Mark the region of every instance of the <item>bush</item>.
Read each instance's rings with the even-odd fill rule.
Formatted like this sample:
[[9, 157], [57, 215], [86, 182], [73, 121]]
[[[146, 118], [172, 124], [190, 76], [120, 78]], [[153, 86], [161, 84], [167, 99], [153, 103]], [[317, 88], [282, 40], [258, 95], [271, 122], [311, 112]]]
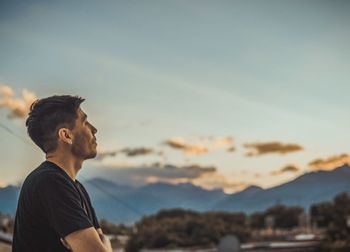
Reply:
[[142, 248], [167, 248], [190, 247], [196, 246], [207, 247], [216, 246], [222, 237], [228, 234], [236, 235], [242, 242], [246, 241], [249, 237], [248, 229], [245, 227], [246, 217], [243, 213], [229, 213], [217, 212], [201, 213], [180, 209], [162, 210], [158, 214], [145, 217], [135, 225], [137, 232], [131, 235], [126, 247], [126, 251], [131, 252], [138, 251]]

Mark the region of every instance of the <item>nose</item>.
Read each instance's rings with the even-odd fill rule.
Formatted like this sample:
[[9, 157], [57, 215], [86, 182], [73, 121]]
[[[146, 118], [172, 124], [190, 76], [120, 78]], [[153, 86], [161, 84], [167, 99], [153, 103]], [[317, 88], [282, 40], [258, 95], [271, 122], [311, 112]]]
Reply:
[[90, 122], [89, 125], [94, 136], [97, 132], [97, 130]]
[[92, 130], [93, 134], [96, 134], [97, 133], [97, 129], [95, 127], [91, 125], [92, 126]]

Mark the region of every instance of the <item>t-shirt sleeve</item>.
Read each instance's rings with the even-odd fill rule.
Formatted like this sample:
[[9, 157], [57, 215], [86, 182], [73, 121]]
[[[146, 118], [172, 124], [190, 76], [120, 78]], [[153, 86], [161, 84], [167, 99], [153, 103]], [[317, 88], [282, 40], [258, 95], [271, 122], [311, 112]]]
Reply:
[[100, 223], [99, 225], [98, 219], [95, 212], [94, 208], [91, 206], [93, 218], [93, 224], [96, 229], [100, 228]]
[[72, 184], [62, 174], [50, 173], [41, 180], [37, 188], [37, 194], [42, 203], [44, 213], [47, 217], [49, 224], [58, 234], [62, 238], [73, 232], [94, 226], [90, 221], [81, 204], [79, 195]]
[[84, 192], [84, 194], [88, 201], [89, 206], [92, 212], [93, 224], [96, 229], [100, 228], [100, 224], [99, 224], [97, 216], [95, 210], [92, 205], [91, 200], [87, 191], [84, 186], [80, 183], [81, 187]]

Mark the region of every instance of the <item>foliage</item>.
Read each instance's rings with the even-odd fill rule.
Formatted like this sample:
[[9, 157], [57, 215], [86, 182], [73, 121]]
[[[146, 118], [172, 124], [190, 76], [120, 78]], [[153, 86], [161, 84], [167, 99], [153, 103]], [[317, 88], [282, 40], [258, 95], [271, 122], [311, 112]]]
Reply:
[[249, 223], [251, 228], [261, 229], [266, 227], [266, 221], [268, 217], [272, 217], [274, 221], [273, 226], [275, 228], [286, 229], [290, 229], [299, 225], [299, 219], [300, 215], [304, 213], [303, 208], [299, 207], [288, 207], [281, 205], [277, 205], [267, 209], [263, 212], [258, 212], [251, 215]]
[[324, 228], [329, 227], [327, 226], [331, 223], [333, 216], [333, 206], [332, 202], [324, 202], [316, 204], [315, 204], [311, 206], [310, 211], [312, 224], [313, 223], [317, 225], [317, 227]]
[[333, 202], [327, 203], [327, 202], [316, 204], [311, 207], [311, 215], [313, 222], [317, 224], [319, 227], [323, 227], [327, 229], [327, 233], [326, 239], [322, 246], [323, 251], [341, 252], [350, 251], [350, 223], [347, 222], [350, 221], [350, 196], [346, 193], [341, 193], [334, 198]]
[[131, 236], [127, 245], [126, 251], [138, 251], [142, 248], [166, 248], [189, 247], [195, 246], [208, 247], [218, 245], [219, 239], [228, 234], [232, 234], [237, 236], [242, 242], [246, 241], [249, 236], [248, 229], [245, 227], [246, 217], [243, 213], [232, 213], [216, 212], [200, 213], [190, 210], [174, 209], [172, 210], [163, 210], [156, 214], [144, 218], [136, 224], [137, 232]]
[[125, 226], [124, 224], [116, 225], [107, 221], [103, 219], [100, 221], [100, 225], [104, 233], [108, 234], [121, 235], [131, 235], [132, 231], [132, 227]]

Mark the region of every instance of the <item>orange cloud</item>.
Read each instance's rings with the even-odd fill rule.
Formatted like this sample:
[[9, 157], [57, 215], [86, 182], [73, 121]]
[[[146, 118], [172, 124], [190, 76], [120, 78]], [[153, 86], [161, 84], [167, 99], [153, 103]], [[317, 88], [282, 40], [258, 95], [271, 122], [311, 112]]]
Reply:
[[198, 164], [187, 165], [181, 166], [181, 165], [153, 163], [148, 165], [126, 164], [115, 163], [107, 166], [103, 163], [99, 170], [104, 172], [99, 172], [98, 176], [102, 178], [109, 179], [113, 178], [114, 181], [118, 181], [122, 184], [128, 184], [134, 186], [141, 186], [150, 183], [162, 182], [174, 184], [185, 183], [191, 183], [195, 185], [209, 190], [216, 189], [221, 189], [228, 193], [239, 191], [250, 185], [231, 178], [218, 173], [216, 166], [205, 166]]
[[234, 152], [235, 151], [235, 147], [230, 147], [226, 149], [228, 150], [226, 151], [230, 152]]
[[156, 183], [160, 182], [172, 184], [189, 183], [191, 182], [191, 179], [187, 178], [165, 178], [154, 176], [151, 175], [144, 178], [144, 182], [149, 183]]
[[201, 166], [197, 164], [182, 166], [180, 166], [169, 164], [162, 165], [158, 163], [156, 163], [149, 166], [144, 166], [137, 168], [130, 168], [126, 171], [131, 174], [133, 179], [138, 181], [138, 183], [161, 182], [165, 182], [175, 184], [179, 183], [192, 182], [192, 180], [201, 176], [204, 174], [216, 174], [216, 168], [212, 166]]
[[[161, 182], [173, 184], [190, 183], [208, 190], [219, 189], [223, 189], [226, 193], [230, 193], [234, 192], [239, 191], [245, 188], [248, 184], [240, 182], [235, 182], [230, 180], [224, 176], [216, 172], [216, 168], [211, 166], [207, 167], [196, 165], [178, 167], [174, 165], [168, 165], [164, 166], [165, 170], [160, 174], [154, 171], [153, 174], [148, 173], [145, 177], [138, 174], [137, 178], [139, 181], [141, 180], [146, 183], [152, 183]], [[176, 176], [170, 172], [172, 171], [176, 172]], [[169, 171], [165, 173], [165, 171]]]
[[258, 143], [244, 144], [244, 147], [250, 149], [254, 149], [254, 151], [250, 152], [247, 153], [246, 156], [255, 156], [267, 154], [271, 153], [286, 154], [292, 152], [299, 151], [303, 150], [303, 147], [297, 144], [283, 144], [279, 142], [266, 142], [264, 143]]
[[316, 159], [312, 161], [308, 164], [311, 169], [314, 170], [333, 170], [333, 169], [346, 164], [349, 165], [350, 165], [350, 159], [349, 155], [345, 154], [340, 154], [342, 155], [337, 155], [324, 159]]
[[299, 171], [299, 168], [294, 165], [288, 165], [284, 167], [277, 171], [275, 171], [271, 172], [271, 175], [275, 176], [280, 175], [284, 173], [285, 173], [289, 172], [294, 173]]
[[197, 141], [195, 141], [195, 143], [188, 144], [184, 139], [180, 137], [176, 137], [165, 141], [165, 144], [174, 149], [182, 150], [187, 155], [201, 155], [206, 154], [211, 150], [213, 150], [223, 148], [227, 148], [231, 152], [235, 150], [234, 146], [233, 145], [233, 139], [230, 137], [214, 138], [216, 137], [202, 137]]
[[15, 98], [14, 96], [15, 94], [12, 88], [8, 86], [4, 85], [0, 86], [0, 108], [5, 108], [9, 110], [8, 118], [22, 118], [26, 117], [29, 111], [30, 106], [37, 98], [35, 94], [25, 89], [22, 90], [22, 97], [20, 98]]
[[0, 94], [5, 97], [12, 97], [14, 96], [14, 92], [11, 87], [3, 85], [4, 86], [0, 86]]
[[6, 188], [4, 187], [8, 186], [8, 184], [4, 182], [0, 181], [0, 188]]
[[166, 141], [165, 142], [166, 145], [175, 149], [179, 149], [184, 151], [186, 155], [200, 155], [208, 153], [208, 149], [205, 147], [198, 145], [192, 145], [185, 143], [185, 141], [181, 138], [173, 138]]
[[202, 174], [200, 177], [192, 179], [191, 182], [193, 184], [209, 190], [218, 189], [218, 188], [222, 189], [227, 193], [231, 193], [236, 192], [242, 190], [248, 186], [248, 184], [242, 182], [238, 182], [230, 180], [226, 177], [218, 173], [214, 173], [212, 174]]
[[213, 138], [210, 138], [211, 142], [209, 142], [209, 144], [211, 147], [211, 149], [215, 149], [227, 147], [227, 146], [232, 147], [233, 145], [233, 141], [232, 137], [215, 138], [211, 137]]

